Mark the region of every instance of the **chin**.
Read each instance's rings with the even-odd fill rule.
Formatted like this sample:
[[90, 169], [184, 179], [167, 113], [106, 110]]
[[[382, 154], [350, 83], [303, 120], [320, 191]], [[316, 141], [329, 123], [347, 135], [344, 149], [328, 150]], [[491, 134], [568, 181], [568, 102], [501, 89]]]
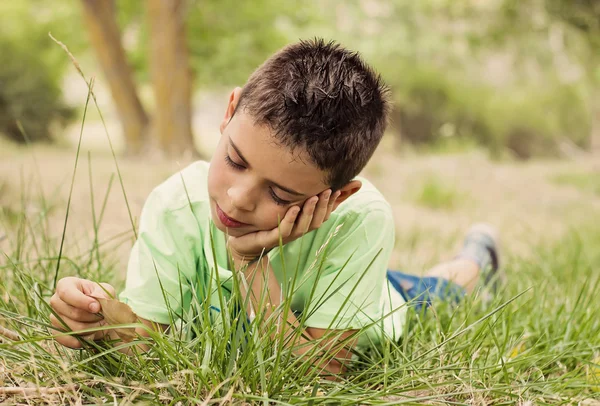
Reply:
[[240, 237], [244, 235], [248, 234], [252, 231], [248, 231], [243, 229], [231, 228], [227, 228], [222, 225], [218, 225], [220, 226], [217, 226], [222, 232], [229, 236], [234, 237]]

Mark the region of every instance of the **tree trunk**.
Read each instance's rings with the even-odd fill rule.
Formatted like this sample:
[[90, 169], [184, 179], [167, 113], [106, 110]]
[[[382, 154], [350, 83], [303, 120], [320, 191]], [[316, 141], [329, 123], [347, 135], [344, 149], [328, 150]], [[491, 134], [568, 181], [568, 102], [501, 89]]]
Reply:
[[192, 95], [192, 74], [189, 64], [189, 53], [187, 47], [185, 28], [185, 0], [147, 0], [146, 4], [150, 29], [150, 65], [152, 82], [156, 103], [152, 126], [153, 137], [155, 144], [162, 154], [172, 156], [179, 156], [183, 154], [197, 155], [193, 142], [191, 101]]
[[132, 75], [132, 71], [127, 62], [116, 18], [116, 13], [114, 0], [82, 0], [84, 20], [89, 32], [91, 43], [96, 53], [107, 80], [121, 121], [126, 147], [126, 154], [139, 154], [142, 150], [146, 139], [145, 135], [148, 123], [148, 118], [138, 97]]

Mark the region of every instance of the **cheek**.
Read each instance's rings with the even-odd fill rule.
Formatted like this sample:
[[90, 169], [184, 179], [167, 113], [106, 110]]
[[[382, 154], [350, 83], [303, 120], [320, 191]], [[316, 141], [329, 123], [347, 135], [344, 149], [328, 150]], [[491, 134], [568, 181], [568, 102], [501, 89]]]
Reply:
[[228, 168], [225, 163], [224, 159], [226, 143], [224, 137], [221, 137], [210, 162], [208, 177], [208, 184], [209, 196], [214, 197], [221, 195], [220, 189], [226, 189]]
[[211, 163], [208, 175], [207, 183], [209, 194], [212, 198], [222, 195], [222, 189], [226, 189], [227, 181], [226, 168], [224, 168], [218, 163], [213, 161]]
[[289, 208], [279, 206], [274, 203], [268, 201], [263, 204], [260, 215], [262, 222], [261, 220], [260, 228], [266, 230], [270, 230], [278, 227], [279, 221], [283, 219]]

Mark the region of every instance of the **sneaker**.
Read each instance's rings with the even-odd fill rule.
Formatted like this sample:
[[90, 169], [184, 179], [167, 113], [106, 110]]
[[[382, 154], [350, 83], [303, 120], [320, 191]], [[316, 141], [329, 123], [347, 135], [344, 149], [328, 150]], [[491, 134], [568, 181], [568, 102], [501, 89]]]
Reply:
[[499, 271], [500, 267], [500, 252], [498, 232], [492, 225], [485, 223], [478, 223], [471, 226], [468, 231], [464, 240], [463, 248], [459, 256], [464, 257], [471, 258], [480, 265], [482, 274], [482, 281], [485, 286], [490, 286], [493, 291], [497, 291], [500, 280], [504, 278]]

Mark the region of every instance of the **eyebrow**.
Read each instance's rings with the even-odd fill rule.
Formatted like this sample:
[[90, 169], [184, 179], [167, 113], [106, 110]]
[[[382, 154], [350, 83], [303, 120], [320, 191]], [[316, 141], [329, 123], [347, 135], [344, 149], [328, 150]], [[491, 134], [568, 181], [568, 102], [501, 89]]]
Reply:
[[[301, 193], [289, 188], [280, 185], [273, 181], [269, 180], [268, 181], [278, 188], [290, 194], [298, 196], [305, 196], [305, 194]], [[250, 166], [250, 165], [234, 142], [229, 137], [229, 142], [232, 147], [243, 162], [248, 166]]]

